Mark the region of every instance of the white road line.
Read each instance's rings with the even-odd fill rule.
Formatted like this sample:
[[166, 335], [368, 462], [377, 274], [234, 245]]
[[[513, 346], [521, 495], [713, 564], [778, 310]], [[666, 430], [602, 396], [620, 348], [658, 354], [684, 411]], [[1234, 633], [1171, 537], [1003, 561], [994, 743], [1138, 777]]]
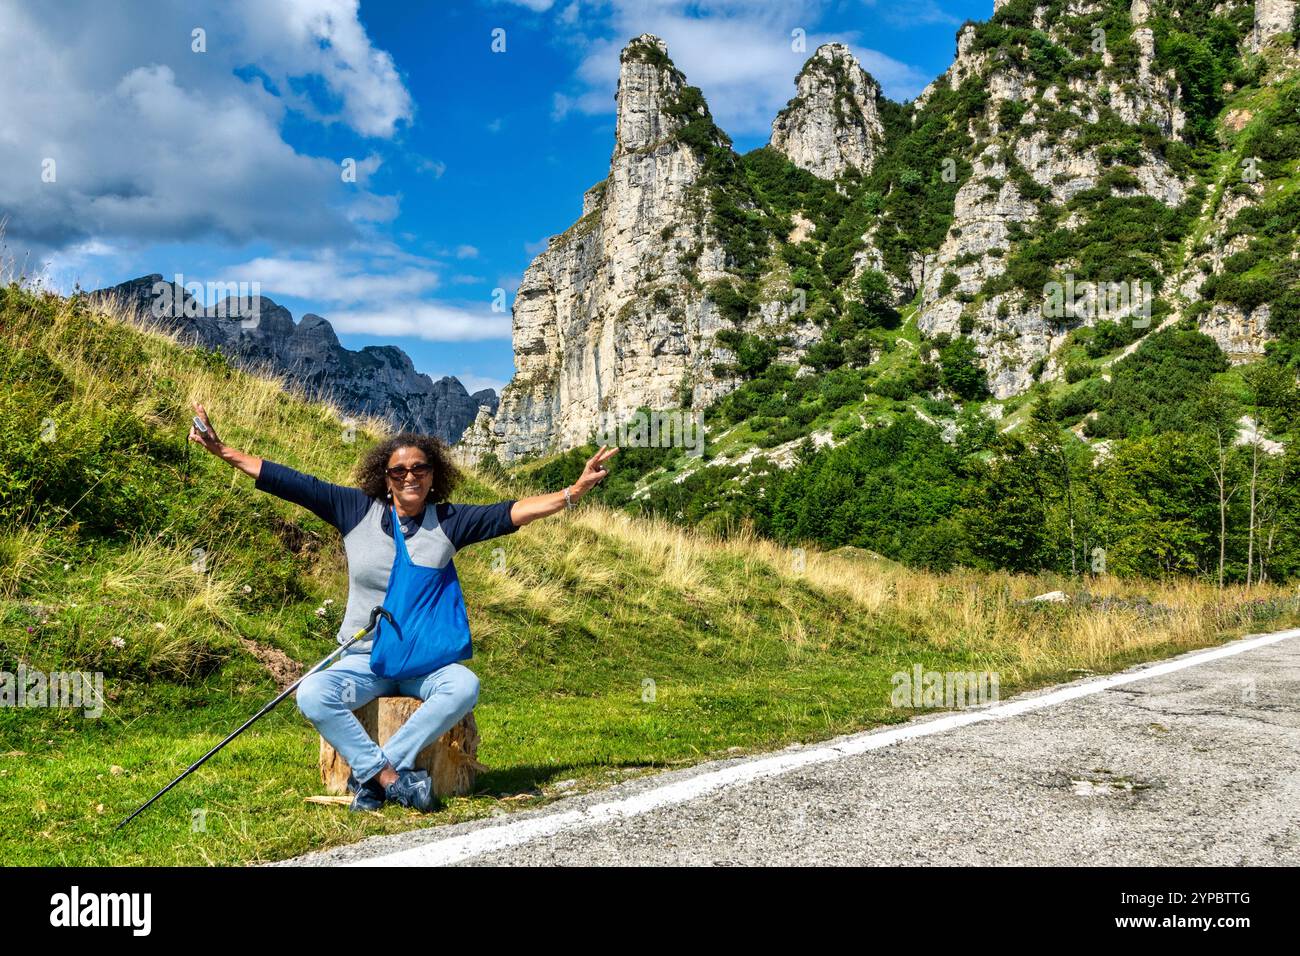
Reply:
[[1242, 653], [1300, 635], [1300, 628], [1276, 633], [1244, 638], [1215, 648], [1167, 661], [1067, 686], [1051, 692], [1022, 697], [977, 710], [960, 711], [944, 717], [887, 730], [866, 731], [833, 744], [758, 759], [701, 774], [620, 799], [588, 807], [497, 824], [437, 840], [405, 850], [349, 862], [348, 866], [427, 866], [446, 865], [478, 855], [515, 846], [568, 829], [581, 829], [617, 819], [626, 819], [666, 806], [681, 803], [723, 788], [886, 747], [905, 740], [941, 733], [974, 723], [1017, 716], [1129, 684]]

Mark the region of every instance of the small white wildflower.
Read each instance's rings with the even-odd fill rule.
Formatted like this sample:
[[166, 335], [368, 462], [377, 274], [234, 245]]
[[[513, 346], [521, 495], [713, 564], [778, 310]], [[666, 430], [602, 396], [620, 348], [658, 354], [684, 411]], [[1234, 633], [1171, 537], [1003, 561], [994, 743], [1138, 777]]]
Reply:
[[62, 568], [66, 571], [69, 570], [71, 566], [70, 563], [64, 563]]
[[325, 607], [319, 607], [315, 610], [315, 614], [320, 617], [325, 617], [327, 612]]
[[113, 637], [111, 640], [112, 645], [119, 649], [124, 649], [126, 645], [125, 640], [121, 637]]
[[334, 599], [327, 599], [323, 602], [325, 606], [326, 606], [330, 605], [334, 603]]
[[161, 622], [155, 622], [154, 627], [160, 630], [165, 630], [166, 628], [165, 624]]
[[250, 585], [244, 585], [242, 588], [243, 593], [247, 594], [251, 593], [252, 589]]

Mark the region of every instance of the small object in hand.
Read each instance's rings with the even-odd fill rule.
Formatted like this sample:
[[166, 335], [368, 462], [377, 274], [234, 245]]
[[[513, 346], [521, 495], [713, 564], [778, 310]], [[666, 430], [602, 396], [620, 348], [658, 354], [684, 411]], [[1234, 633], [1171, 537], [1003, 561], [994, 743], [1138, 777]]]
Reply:
[[193, 425], [201, 434], [208, 434], [208, 429], [199, 416], [193, 416]]
[[571, 490], [568, 485], [564, 490], [564, 495], [566, 508], [570, 508], [574, 507], [574, 503], [571, 497]]

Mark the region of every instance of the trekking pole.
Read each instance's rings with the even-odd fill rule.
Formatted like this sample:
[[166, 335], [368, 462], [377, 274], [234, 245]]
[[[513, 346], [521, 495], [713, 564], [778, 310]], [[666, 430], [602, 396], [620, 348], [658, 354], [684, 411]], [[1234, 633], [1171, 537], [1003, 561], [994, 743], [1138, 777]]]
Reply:
[[123, 827], [182, 780], [272, 709], [299, 686], [308, 677], [320, 670], [335, 658], [373, 630], [381, 616], [389, 621], [390, 625], [396, 626], [390, 613], [380, 605], [372, 609], [368, 624], [324, 658], [267, 704], [256, 714], [223, 740], [135, 811], [115, 828], [115, 832]]

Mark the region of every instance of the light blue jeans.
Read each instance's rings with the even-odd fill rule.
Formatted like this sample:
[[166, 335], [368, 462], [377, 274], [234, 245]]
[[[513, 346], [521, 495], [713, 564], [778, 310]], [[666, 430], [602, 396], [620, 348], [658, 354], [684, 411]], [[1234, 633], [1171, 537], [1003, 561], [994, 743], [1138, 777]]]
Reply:
[[[366, 782], [390, 763], [397, 771], [412, 769], [419, 752], [459, 722], [477, 704], [480, 683], [476, 675], [460, 663], [450, 663], [429, 674], [398, 681], [377, 676], [370, 670], [368, 653], [344, 653], [333, 665], [306, 678], [296, 691], [298, 709], [347, 762], [358, 782]], [[381, 696], [415, 696], [425, 701], [382, 747], [372, 740], [352, 711]]]

